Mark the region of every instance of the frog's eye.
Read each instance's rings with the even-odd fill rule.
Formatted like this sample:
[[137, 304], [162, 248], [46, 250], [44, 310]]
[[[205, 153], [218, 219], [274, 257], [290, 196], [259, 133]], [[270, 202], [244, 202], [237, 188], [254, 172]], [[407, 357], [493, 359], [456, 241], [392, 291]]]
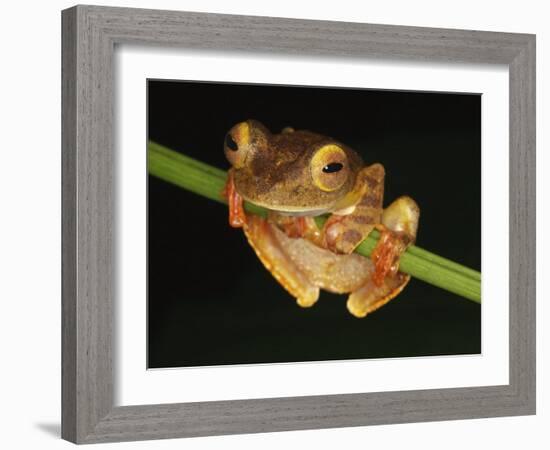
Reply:
[[334, 162], [332, 163], [330, 163], [323, 167], [323, 172], [328, 173], [332, 173], [337, 172], [343, 169], [343, 165], [342, 163]]
[[337, 145], [333, 144], [322, 146], [313, 156], [310, 166], [312, 177], [314, 182], [317, 187], [324, 191], [329, 192], [336, 190], [343, 186], [348, 178], [349, 170], [347, 157], [345, 151]]
[[233, 151], [237, 151], [238, 149], [238, 144], [235, 142], [230, 133], [227, 133], [226, 136], [225, 140], [225, 144], [227, 148]]
[[226, 135], [224, 141], [224, 151], [227, 159], [234, 167], [238, 168], [243, 167], [247, 152], [249, 148], [250, 134], [249, 125], [245, 122], [241, 122], [233, 127]]

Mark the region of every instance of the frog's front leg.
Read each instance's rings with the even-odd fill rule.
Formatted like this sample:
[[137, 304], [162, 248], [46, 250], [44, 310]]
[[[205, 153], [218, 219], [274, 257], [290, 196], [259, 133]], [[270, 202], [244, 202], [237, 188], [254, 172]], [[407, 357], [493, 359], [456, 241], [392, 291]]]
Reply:
[[399, 265], [399, 259], [406, 249], [415, 242], [419, 219], [419, 207], [413, 199], [407, 196], [402, 196], [397, 199], [384, 210], [381, 219], [381, 224], [376, 227], [381, 231], [381, 236], [378, 243], [371, 256], [371, 258], [375, 264], [375, 271], [373, 277], [373, 281], [377, 286], [381, 286], [385, 277], [396, 275]]
[[346, 210], [332, 214], [323, 227], [323, 246], [336, 253], [349, 254], [358, 246], [381, 221], [385, 171], [381, 164], [374, 164], [361, 170], [358, 174], [354, 190], [359, 194], [359, 200], [350, 212]]
[[415, 241], [419, 218], [419, 209], [416, 203], [410, 197], [404, 196], [397, 199], [384, 210], [381, 220], [382, 224], [376, 227], [381, 229], [381, 237], [371, 257], [375, 264], [373, 271], [367, 282], [349, 296], [347, 304], [348, 310], [357, 317], [363, 317], [384, 305], [401, 292], [410, 279], [410, 275], [398, 272], [399, 258], [406, 248]]
[[359, 193], [360, 199], [352, 211], [345, 215], [333, 214], [327, 221], [323, 229], [323, 245], [332, 251], [337, 253], [350, 254], [366, 238], [375, 227], [381, 230], [381, 237], [371, 257], [375, 265], [373, 280], [377, 286], [382, 286], [384, 278], [397, 272], [399, 256], [415, 241], [419, 215], [419, 209], [416, 203], [409, 197], [401, 197], [392, 203], [386, 210], [382, 209], [384, 190], [384, 167], [379, 164], [374, 164], [363, 169], [358, 175], [355, 191]]
[[233, 171], [232, 169], [228, 171], [227, 181], [221, 194], [227, 198], [229, 207], [229, 224], [235, 228], [240, 228], [244, 226], [247, 218], [243, 206], [243, 198], [239, 194], [236, 189], [233, 176]]

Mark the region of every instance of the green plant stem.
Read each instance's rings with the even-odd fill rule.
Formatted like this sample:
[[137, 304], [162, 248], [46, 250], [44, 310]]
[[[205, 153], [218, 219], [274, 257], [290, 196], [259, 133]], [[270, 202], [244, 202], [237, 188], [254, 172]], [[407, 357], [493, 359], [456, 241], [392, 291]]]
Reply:
[[[228, 174], [224, 171], [169, 149], [149, 140], [148, 147], [148, 170], [150, 174], [180, 187], [215, 201], [226, 204], [226, 200], [221, 194]], [[400, 258], [400, 271], [407, 273], [416, 278], [481, 304], [481, 274], [474, 270], [415, 246], [411, 246]], [[357, 248], [355, 252], [368, 258], [376, 245], [380, 234], [374, 230]], [[245, 202], [245, 209], [251, 213], [266, 216], [266, 210], [256, 205]], [[326, 218], [320, 217], [316, 220], [320, 226]]]

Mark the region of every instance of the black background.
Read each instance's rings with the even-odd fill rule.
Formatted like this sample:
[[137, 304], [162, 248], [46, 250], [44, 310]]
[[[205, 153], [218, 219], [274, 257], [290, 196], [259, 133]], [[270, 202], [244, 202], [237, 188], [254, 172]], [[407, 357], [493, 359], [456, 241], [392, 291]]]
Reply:
[[[481, 306], [415, 279], [397, 298], [365, 319], [356, 319], [347, 312], [344, 297], [323, 292], [316, 306], [302, 310], [265, 269], [246, 242], [242, 231], [228, 227], [226, 207], [149, 176], [148, 195], [148, 363], [150, 368], [186, 366], [375, 358], [481, 353]], [[259, 120], [276, 133], [287, 125], [328, 135], [356, 149], [368, 164], [380, 161], [386, 168], [385, 205], [403, 193], [411, 196], [420, 204], [421, 214], [417, 245], [478, 270], [481, 262], [481, 97], [476, 95], [203, 83], [148, 80], [148, 138], [220, 168], [229, 168], [223, 154], [223, 137], [233, 124], [251, 118]]]

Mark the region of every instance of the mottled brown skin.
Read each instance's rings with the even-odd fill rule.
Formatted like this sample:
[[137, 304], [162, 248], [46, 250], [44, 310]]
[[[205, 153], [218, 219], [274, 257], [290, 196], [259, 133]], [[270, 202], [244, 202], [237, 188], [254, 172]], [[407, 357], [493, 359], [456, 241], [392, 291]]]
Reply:
[[355, 185], [356, 202], [353, 211], [346, 215], [333, 214], [324, 225], [324, 231], [326, 247], [335, 252], [347, 254], [352, 252], [368, 235], [376, 225], [381, 223], [385, 171], [381, 164], [374, 164], [359, 170]]
[[237, 192], [246, 200], [269, 209], [301, 214], [330, 211], [353, 187], [356, 175], [364, 164], [358, 154], [345, 146], [341, 145], [349, 160], [352, 174], [340, 189], [330, 192], [324, 192], [310, 182], [309, 163], [314, 152], [324, 145], [334, 143], [332, 139], [304, 130], [275, 134], [271, 134], [261, 123], [254, 121], [248, 121], [250, 132], [250, 149], [243, 167], [232, 169]]
[[[366, 166], [355, 151], [331, 138], [308, 131], [286, 128], [279, 134], [273, 134], [259, 122], [251, 120], [235, 125], [226, 136], [224, 150], [232, 166], [225, 191], [230, 205], [230, 225], [243, 228], [249, 242], [262, 262], [273, 275], [297, 300], [302, 307], [312, 306], [317, 300], [320, 288], [337, 293], [350, 293], [347, 305], [353, 316], [362, 317], [380, 307], [400, 292], [411, 278], [407, 275], [398, 272], [399, 257], [415, 239], [419, 215], [418, 206], [410, 197], [400, 197], [384, 210], [382, 206], [383, 198], [384, 168], [380, 163]], [[382, 232], [382, 236], [370, 259], [351, 253], [357, 246], [376, 227]], [[269, 209], [268, 219], [246, 215], [242, 206], [243, 199]], [[322, 230], [316, 227], [313, 217], [325, 213], [331, 213]]]

